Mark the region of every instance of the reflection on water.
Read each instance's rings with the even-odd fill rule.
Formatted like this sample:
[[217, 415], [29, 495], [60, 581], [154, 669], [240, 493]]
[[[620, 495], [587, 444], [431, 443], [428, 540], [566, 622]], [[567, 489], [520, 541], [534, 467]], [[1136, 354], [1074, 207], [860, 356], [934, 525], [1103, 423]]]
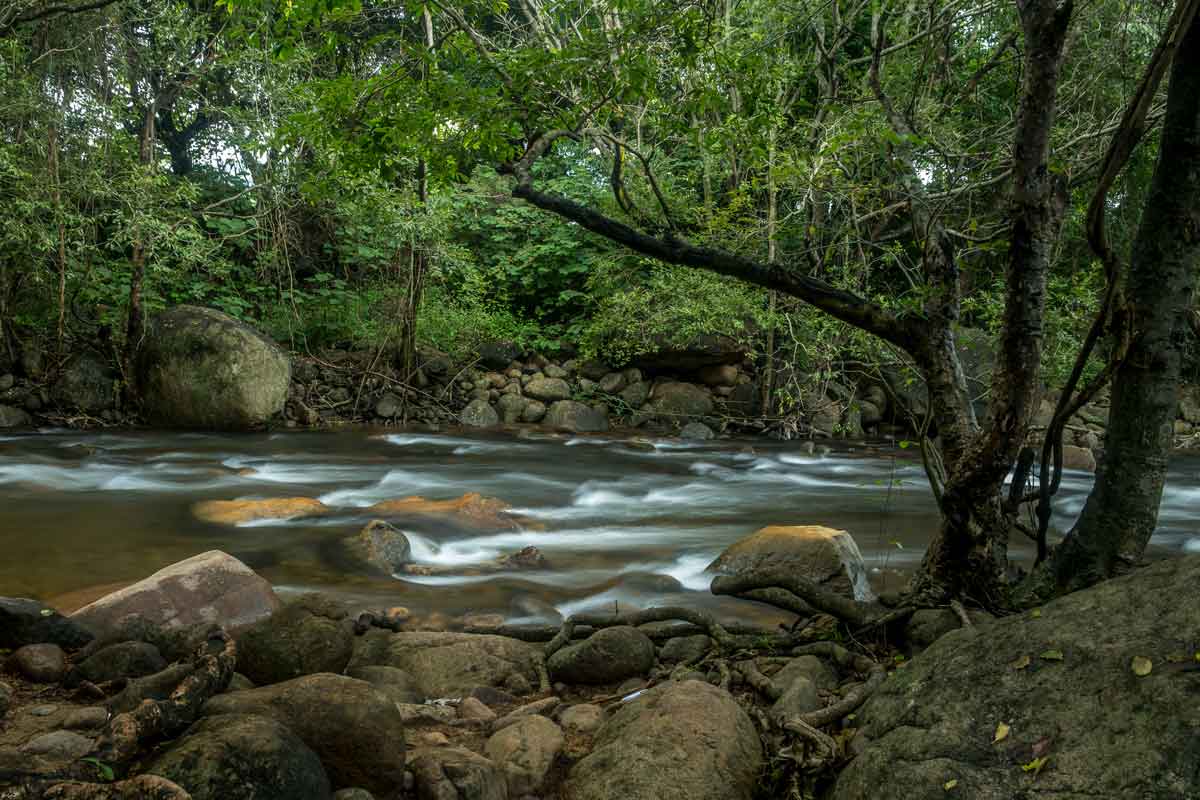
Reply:
[[[0, 438], [0, 594], [50, 597], [84, 588], [133, 580], [204, 549], [220, 548], [244, 560], [283, 590], [320, 589], [367, 601], [460, 613], [479, 610], [526, 618], [529, 608], [554, 609], [561, 613], [681, 600], [728, 613], [739, 603], [707, 596], [707, 566], [726, 545], [766, 524], [823, 524], [852, 532], [879, 588], [916, 563], [936, 521], [931, 494], [913, 454], [882, 446], [846, 445], [824, 456], [807, 455], [799, 444], [756, 441], [694, 444], [595, 437], [556, 437], [532, 431], [515, 436], [354, 432], [244, 435], [52, 432]], [[356, 532], [369, 517], [366, 506], [416, 493], [437, 500], [468, 492], [498, 497], [511, 504], [532, 529], [482, 533], [427, 519], [405, 526], [416, 562], [436, 568], [433, 575], [388, 578], [356, 574], [337, 557], [336, 540]], [[273, 520], [229, 528], [198, 521], [189, 509], [197, 500], [314, 496], [335, 510], [319, 519]], [[1200, 459], [1174, 462], [1155, 544], [1200, 552], [1200, 525], [1187, 510], [1200, 495], [1196, 480]], [[550, 566], [545, 571], [454, 575], [455, 570], [495, 559], [532, 543], [544, 553]], [[1092, 476], [1068, 472], [1054, 525], [1066, 529], [1080, 509]], [[1030, 558], [1028, 542], [1013, 541], [1016, 558]]]

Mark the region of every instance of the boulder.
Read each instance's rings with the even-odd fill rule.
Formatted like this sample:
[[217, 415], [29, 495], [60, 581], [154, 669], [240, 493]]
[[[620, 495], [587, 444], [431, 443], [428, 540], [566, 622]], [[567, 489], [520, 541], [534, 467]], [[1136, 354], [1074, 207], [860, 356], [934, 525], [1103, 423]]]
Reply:
[[91, 415], [115, 407], [117, 374], [108, 360], [90, 352], [83, 352], [72, 357], [51, 389], [51, 399], [56, 406], [65, 409], [78, 410]]
[[1200, 424], [1200, 386], [1191, 385], [1181, 387], [1179, 393], [1179, 416], [1185, 421], [1192, 424]]
[[422, 704], [426, 698], [420, 691], [409, 674], [398, 668], [386, 666], [361, 666], [346, 670], [348, 676], [371, 684], [373, 688], [399, 704]]
[[510, 797], [519, 797], [540, 792], [553, 765], [563, 749], [564, 741], [563, 731], [553, 722], [541, 715], [529, 715], [493, 734], [485, 744], [484, 751], [487, 757], [501, 768], [505, 776]]
[[201, 711], [204, 716], [249, 714], [270, 718], [286, 726], [317, 754], [335, 786], [358, 786], [387, 797], [402, 791], [405, 762], [404, 722], [396, 703], [364, 681], [340, 675], [316, 674], [261, 688], [218, 695], [207, 702]]
[[547, 409], [545, 404], [537, 400], [527, 399], [521, 415], [521, 421], [528, 423], [536, 423], [541, 421], [545, 416]]
[[520, 421], [526, 405], [528, 401], [523, 397], [518, 394], [510, 393], [505, 393], [497, 400], [496, 409], [502, 422], [509, 424]]
[[605, 432], [610, 428], [605, 414], [586, 404], [570, 400], [560, 400], [550, 406], [543, 419], [543, 424], [554, 429], [576, 433]]
[[33, 421], [29, 414], [22, 409], [7, 405], [0, 404], [0, 428], [7, 428], [28, 427], [32, 425]]
[[397, 571], [405, 564], [412, 560], [410, 543], [404, 533], [386, 521], [380, 520], [372, 520], [355, 536], [343, 540], [344, 548], [353, 560], [363, 565], [370, 571], [384, 575], [391, 575]]
[[446, 517], [459, 526], [481, 530], [515, 530], [519, 528], [518, 520], [508, 513], [511, 506], [505, 501], [471, 492], [458, 497], [444, 500], [431, 500], [418, 496], [382, 501], [368, 508], [367, 512], [380, 515]]
[[350, 661], [354, 644], [354, 625], [346, 610], [334, 601], [313, 593], [291, 600], [269, 617], [259, 621], [237, 637], [237, 670], [260, 686], [316, 673], [341, 673]]
[[238, 560], [220, 550], [212, 550], [173, 564], [134, 584], [90, 603], [71, 615], [72, 620], [95, 631], [116, 630], [129, 618], [140, 617], [152, 624], [169, 629], [178, 629], [202, 623], [221, 623], [230, 633], [235, 633], [268, 616], [281, 605], [268, 582]]
[[509, 800], [506, 781], [502, 773], [492, 761], [465, 748], [443, 746], [415, 748], [409, 756], [418, 800]]
[[391, 418], [397, 416], [400, 412], [403, 406], [402, 401], [395, 395], [389, 392], [382, 395], [376, 402], [374, 408], [374, 412], [376, 416], [384, 418]]
[[661, 417], [671, 418], [681, 422], [688, 418], [709, 415], [713, 409], [713, 401], [711, 395], [694, 384], [679, 382], [667, 382], [656, 385], [653, 390], [653, 398], [651, 402], [657, 415]]
[[155, 316], [138, 352], [135, 370], [137, 384], [146, 417], [157, 424], [173, 427], [236, 430], [259, 428], [283, 409], [291, 379], [290, 360], [274, 343], [249, 326], [221, 312], [192, 306], [179, 306]]
[[571, 399], [571, 390], [566, 381], [560, 378], [534, 377], [524, 388], [524, 395], [546, 403]]
[[[1200, 556], [1179, 556], [1159, 561], [1138, 571], [1052, 601], [1035, 613], [1019, 614], [947, 633], [887, 679], [855, 716], [860, 732], [852, 747], [858, 754], [841, 773], [831, 794], [834, 800], [904, 800], [915, 797], [945, 797], [947, 782], [956, 781], [956, 795], [981, 800], [1006, 800], [1017, 797], [1062, 798], [1195, 798], [1200, 762], [1195, 717], [1182, 710], [1194, 708], [1200, 679], [1195, 669], [1195, 646], [1200, 637]], [[1150, 671], [1134, 670], [1134, 658], [1147, 658]], [[1041, 756], [1048, 759], [1040, 772], [1025, 767]], [[999, 723], [1007, 725], [1008, 735], [996, 742]]]
[[633, 366], [655, 373], [663, 370], [686, 372], [694, 372], [707, 366], [739, 363], [745, 358], [746, 350], [744, 346], [732, 338], [717, 334], [705, 334], [693, 337], [685, 345], [669, 341], [670, 337], [665, 334], [658, 334], [651, 344], [653, 350], [635, 357], [632, 362]]
[[712, 641], [707, 635], [701, 634], [696, 635], [676, 637], [667, 640], [663, 645], [659, 653], [660, 660], [667, 664], [699, 662], [712, 646]]
[[476, 398], [467, 404], [460, 413], [459, 420], [464, 425], [474, 427], [491, 427], [499, 424], [500, 419], [495, 409], [493, 409], [486, 398]]
[[356, 640], [351, 668], [372, 665], [392, 666], [404, 671], [412, 677], [416, 689], [426, 698], [463, 697], [476, 687], [486, 686], [528, 690], [529, 686], [537, 682], [537, 647], [505, 636], [443, 632], [407, 632], [393, 633], [374, 629]]
[[731, 364], [723, 364], [704, 367], [697, 371], [697, 377], [704, 384], [710, 386], [732, 386], [736, 385], [739, 373], [738, 366]]
[[597, 735], [593, 751], [572, 768], [562, 794], [565, 800], [659, 800], [663, 798], [687, 798], [691, 800], [749, 800], [753, 795], [764, 761], [758, 734], [749, 716], [727, 692], [703, 682], [691, 680], [665, 684], [646, 691], [621, 707]]
[[496, 370], [505, 369], [513, 362], [520, 360], [524, 350], [515, 342], [510, 340], [498, 340], [480, 345], [477, 349], [480, 363], [483, 367]]
[[822, 659], [812, 655], [803, 655], [792, 659], [781, 669], [770, 677], [772, 681], [781, 691], [786, 691], [797, 681], [802, 679], [808, 681], [819, 690], [829, 692], [833, 691], [838, 686], [838, 677]]
[[699, 441], [709, 440], [715, 437], [714, 431], [702, 422], [690, 422], [681, 429], [680, 435], [683, 439]]
[[129, 641], [114, 644], [96, 651], [73, 668], [70, 683], [75, 684], [84, 681], [99, 684], [120, 679], [138, 678], [154, 674], [166, 668], [167, 663], [157, 648], [153, 644], [137, 641]]
[[78, 733], [65, 730], [59, 730], [38, 735], [20, 747], [21, 752], [31, 756], [35, 756], [54, 761], [68, 762], [77, 760], [89, 754], [93, 749], [93, 740]]
[[552, 680], [573, 684], [611, 684], [644, 674], [654, 666], [655, 649], [652, 641], [644, 633], [630, 626], [615, 626], [597, 631], [583, 641], [560, 648], [546, 662]]
[[1068, 469], [1095, 472], [1097, 464], [1094, 454], [1089, 448], [1070, 445], [1063, 445], [1063, 468]]
[[17, 649], [29, 644], [52, 643], [72, 652], [88, 644], [93, 638], [93, 633], [77, 621], [62, 615], [52, 608], [36, 600], [25, 598], [0, 597], [0, 649]]
[[765, 568], [785, 570], [832, 590], [861, 601], [873, 600], [864, 562], [856, 544], [848, 532], [819, 526], [768, 526], [736, 542], [725, 550], [707, 569], [720, 574], [739, 574]]
[[67, 667], [65, 654], [61, 647], [55, 644], [44, 643], [26, 645], [18, 649], [12, 656], [12, 661], [16, 668], [29, 680], [36, 683], [57, 683], [62, 680], [66, 673]]
[[582, 736], [592, 736], [601, 729], [607, 718], [606, 713], [602, 707], [585, 703], [573, 705], [563, 710], [560, 716], [560, 723], [564, 731], [570, 734]]
[[197, 502], [192, 507], [193, 515], [202, 521], [225, 525], [238, 525], [263, 520], [283, 520], [311, 516], [317, 516], [329, 513], [330, 509], [317, 499], [304, 497], [226, 500], [214, 500]]
[[623, 402], [631, 409], [640, 409], [647, 401], [650, 391], [650, 386], [647, 382], [639, 380], [631, 383], [622, 390], [618, 395]]
[[468, 719], [479, 720], [485, 722], [490, 722], [496, 719], [496, 713], [480, 700], [477, 697], [470, 697], [463, 698], [458, 707], [458, 717], [461, 719]]
[[273, 719], [247, 715], [224, 715], [205, 718], [191, 727], [185, 735], [151, 760], [144, 771], [171, 780], [188, 792], [192, 800], [263, 800], [270, 798], [293, 800], [329, 800], [331, 792], [330, 782], [317, 755], [286, 727]]
[[627, 380], [624, 374], [620, 372], [612, 372], [606, 374], [599, 380], [597, 388], [601, 392], [607, 394], [617, 394], [623, 390], [627, 384]]

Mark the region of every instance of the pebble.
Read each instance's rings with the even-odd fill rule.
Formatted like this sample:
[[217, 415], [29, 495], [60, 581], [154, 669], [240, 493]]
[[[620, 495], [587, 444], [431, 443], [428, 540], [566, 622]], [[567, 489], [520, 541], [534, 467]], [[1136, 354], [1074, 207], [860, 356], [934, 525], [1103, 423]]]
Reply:
[[474, 697], [467, 697], [460, 702], [458, 709], [458, 714], [461, 719], [473, 719], [489, 721], [496, 718], [496, 713], [489, 708], [480, 700]]
[[31, 681], [39, 683], [57, 683], [65, 676], [67, 667], [65, 655], [61, 647], [55, 644], [44, 643], [27, 645], [16, 650], [12, 658], [20, 672]]
[[79, 708], [69, 713], [62, 723], [62, 727], [69, 730], [92, 729], [103, 726], [108, 720], [109, 714], [105, 708], [97, 706]]

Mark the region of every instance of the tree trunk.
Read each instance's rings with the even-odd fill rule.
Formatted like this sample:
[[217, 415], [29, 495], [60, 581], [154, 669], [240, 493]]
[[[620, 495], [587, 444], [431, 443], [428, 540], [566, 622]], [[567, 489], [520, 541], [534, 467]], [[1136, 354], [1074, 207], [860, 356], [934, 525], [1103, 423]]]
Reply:
[[1072, 591], [1120, 573], [1138, 563], [1157, 523], [1177, 409], [1182, 349], [1189, 332], [1188, 318], [1200, 249], [1200, 21], [1193, 20], [1175, 57], [1169, 84], [1167, 113], [1163, 126], [1159, 158], [1133, 248], [1128, 284], [1126, 313], [1132, 314], [1134, 336], [1127, 356], [1114, 377], [1104, 456], [1095, 486], [1074, 528], [1062, 543], [1053, 549], [1041, 578], [1047, 580], [1049, 591]]
[[[122, 355], [123, 367], [127, 384], [131, 385], [133, 380], [133, 360], [142, 336], [144, 324], [144, 314], [142, 304], [142, 295], [146, 258], [146, 244], [143, 233], [137, 232], [133, 240], [131, 256], [131, 271], [124, 347]], [[144, 169], [152, 168], [155, 134], [155, 106], [152, 101], [147, 107], [139, 139], [139, 165]]]

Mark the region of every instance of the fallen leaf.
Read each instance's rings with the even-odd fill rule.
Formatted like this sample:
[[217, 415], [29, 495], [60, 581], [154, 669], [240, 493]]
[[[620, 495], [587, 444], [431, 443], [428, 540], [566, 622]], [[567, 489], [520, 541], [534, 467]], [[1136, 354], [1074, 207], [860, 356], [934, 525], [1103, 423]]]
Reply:
[[1010, 732], [1010, 726], [1003, 721], [998, 723], [992, 743], [998, 743], [1006, 739]]
[[1049, 756], [1042, 756], [1033, 759], [1032, 761], [1026, 764], [1022, 765], [1022, 769], [1026, 772], [1032, 772], [1035, 777], [1038, 775], [1049, 759]]
[[1029, 655], [1023, 655], [1010, 664], [1011, 667], [1015, 670], [1022, 670], [1029, 666], [1031, 662]]
[[1030, 617], [1034, 619], [1040, 618], [1042, 615], [1041, 609], [1035, 609], [1030, 612]]
[[1131, 662], [1131, 668], [1134, 674], [1139, 677], [1144, 677], [1149, 675], [1152, 671], [1153, 665], [1151, 660], [1143, 656], [1134, 656]]
[[951, 779], [944, 784], [944, 790], [949, 791], [956, 787], [958, 783], [957, 779]]
[[1054, 649], [1050, 649], [1041, 653], [1039, 657], [1044, 660], [1053, 661], [1064, 661], [1064, 655], [1061, 650]]

